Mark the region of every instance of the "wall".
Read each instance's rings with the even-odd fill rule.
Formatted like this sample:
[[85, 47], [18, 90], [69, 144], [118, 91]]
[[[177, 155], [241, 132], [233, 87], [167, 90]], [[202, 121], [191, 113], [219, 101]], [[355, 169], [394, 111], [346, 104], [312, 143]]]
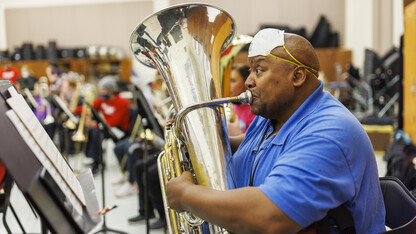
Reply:
[[[237, 33], [250, 35], [254, 34], [258, 31], [261, 24], [275, 24], [286, 25], [295, 28], [305, 27], [309, 36], [315, 28], [321, 15], [325, 15], [331, 24], [332, 30], [338, 32], [341, 40], [344, 36], [344, 0], [293, 0], [289, 1], [285, 0], [268, 0], [264, 1], [254, 0], [241, 0], [237, 1], [229, 0], [206, 0], [203, 2], [220, 7], [229, 12], [236, 22], [237, 26]], [[190, 2], [195, 2], [190, 0], [171, 0], [171, 4], [176, 4]]]
[[[98, 44], [122, 47], [126, 51], [128, 51], [128, 39], [133, 28], [146, 16], [153, 12], [152, 0], [132, 2], [111, 3], [88, 5], [71, 5], [47, 7], [43, 6], [28, 8], [23, 7], [6, 9], [5, 13], [7, 33], [7, 47], [12, 50], [14, 46], [19, 46], [26, 41], [45, 44], [52, 39], [56, 40], [59, 46], [79, 46], [93, 44]], [[321, 14], [326, 15], [331, 23], [333, 30], [340, 33], [340, 38], [343, 38], [344, 26], [344, 0], [335, 1], [329, 0], [312, 0], [308, 1], [302, 0], [289, 1], [281, 0], [272, 0], [264, 1], [258, 6], [258, 1], [250, 0], [240, 0], [237, 6], [235, 1], [229, 0], [206, 0], [205, 3], [221, 7], [228, 11], [234, 18], [237, 24], [237, 33], [246, 34], [253, 34], [257, 32], [260, 24], [264, 23], [275, 24], [285, 24], [296, 28], [301, 27], [306, 27], [308, 33], [312, 33], [318, 21]], [[171, 5], [191, 1], [171, 0]], [[303, 8], [297, 8], [300, 4]]]
[[97, 45], [112, 46], [120, 48], [129, 56], [129, 37], [135, 26], [145, 17], [153, 12], [151, 1], [143, 1], [139, 2], [129, 2], [87, 5], [55, 6], [51, 7], [19, 8], [5, 9], [8, 48], [11, 50], [17, 46], [21, 46], [23, 42], [31, 42], [35, 45], [41, 44], [46, 46], [49, 40], [56, 40], [58, 47], [76, 47], [92, 45]]
[[394, 46], [398, 48], [400, 45], [400, 38], [404, 31], [403, 24], [403, 1], [397, 0], [347, 0], [345, 4], [345, 47], [350, 48], [353, 52], [353, 62], [358, 68], [362, 68], [364, 63], [364, 53], [365, 49], [370, 49], [382, 56]]

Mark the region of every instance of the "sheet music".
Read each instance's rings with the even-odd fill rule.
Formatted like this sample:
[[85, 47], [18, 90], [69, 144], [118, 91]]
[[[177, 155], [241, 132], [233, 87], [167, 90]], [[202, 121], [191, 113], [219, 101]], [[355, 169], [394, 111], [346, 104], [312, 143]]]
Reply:
[[31, 104], [35, 109], [38, 108], [38, 103], [36, 101], [28, 88], [26, 88], [25, 87], [24, 92], [26, 95], [26, 96]]
[[55, 95], [52, 97], [55, 99], [57, 103], [60, 107], [67, 115], [75, 124], [78, 124], [78, 120], [77, 117], [74, 116], [71, 112], [66, 106], [62, 99], [59, 96]]
[[12, 109], [6, 112], [6, 114], [9, 118], [38, 159], [51, 175], [76, 210], [82, 214], [82, 209], [81, 205], [85, 207], [85, 198], [80, 184], [73, 172], [60, 153], [51, 139], [50, 139], [45, 130], [23, 98], [15, 89], [13, 86], [8, 89], [11, 97], [6, 100]]

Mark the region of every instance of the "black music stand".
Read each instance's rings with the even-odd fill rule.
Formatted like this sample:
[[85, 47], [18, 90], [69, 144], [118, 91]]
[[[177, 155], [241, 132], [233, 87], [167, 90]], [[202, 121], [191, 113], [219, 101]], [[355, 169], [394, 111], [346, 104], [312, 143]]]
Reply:
[[144, 171], [144, 195], [144, 205], [146, 229], [146, 234], [149, 234], [150, 229], [149, 228], [149, 209], [148, 202], [149, 202], [148, 198], [149, 194], [148, 183], [148, 141], [146, 135], [143, 140], [144, 140], [145, 145], [144, 150], [144, 158], [143, 156], [144, 163], [143, 167]]
[[[23, 121], [19, 127], [13, 123], [9, 115], [15, 111], [10, 111], [12, 108], [7, 101], [12, 100], [16, 101], [15, 105], [20, 108], [19, 113], [30, 119], [31, 123], [41, 125], [25, 101], [19, 98], [20, 96], [14, 88], [10, 89], [13, 85], [8, 81], [1, 80], [0, 83], [0, 128], [8, 134], [0, 134], [0, 159], [25, 197], [32, 205], [39, 215], [42, 221], [42, 230], [46, 231], [46, 229], [53, 233], [87, 233], [96, 226], [101, 219], [93, 216], [91, 211], [98, 209], [98, 204], [92, 204], [92, 202], [97, 202], [95, 196], [95, 201], [90, 199], [93, 195], [82, 188], [86, 201], [85, 207], [81, 207], [81, 213], [75, 212], [76, 211], [69, 201], [69, 198], [59, 185], [68, 187], [49, 173], [48, 169], [35, 152], [32, 147], [41, 147], [40, 143], [36, 143], [34, 139], [45, 139], [50, 146], [54, 146], [50, 139], [43, 128], [39, 128], [38, 135], [23, 135]], [[55, 157], [59, 159], [63, 156], [57, 151]], [[48, 155], [51, 152], [43, 152]], [[76, 178], [81, 182], [80, 177]], [[33, 140], [31, 144], [29, 140]]]
[[164, 138], [163, 128], [161, 127], [156, 118], [148, 102], [140, 88], [135, 85], [133, 85], [133, 86], [130, 90], [133, 94], [134, 99], [135, 103], [136, 104], [138, 109], [138, 113], [143, 119], [147, 119], [148, 125], [147, 127], [153, 132], [157, 135], [162, 138]]
[[[114, 133], [111, 128], [99, 114], [91, 105], [90, 103], [86, 102], [85, 102], [89, 108], [90, 108], [94, 118], [95, 118], [98, 123], [102, 125], [102, 130], [107, 138], [111, 138], [114, 142], [116, 142], [121, 139], [117, 137]], [[104, 158], [102, 154], [101, 157], [101, 168], [102, 196], [102, 208], [106, 208], [105, 189], [105, 167]], [[103, 216], [103, 224], [100, 230], [96, 231], [94, 234], [104, 232], [102, 233], [111, 232], [122, 234], [128, 234], [125, 232], [109, 228], [106, 224], [106, 213], [104, 213]]]
[[[139, 87], [134, 85], [129, 89], [133, 93], [134, 101], [138, 108], [138, 114], [142, 117], [143, 125], [144, 129], [148, 128], [154, 132], [157, 135], [162, 138], [164, 138], [163, 130], [156, 118], [148, 102], [143, 93]], [[144, 172], [144, 200], [145, 208], [144, 206], [145, 213], [146, 229], [146, 233], [149, 234], [149, 221], [148, 192], [148, 149], [148, 142], [145, 136], [144, 143], [145, 141], [144, 158], [143, 156], [144, 163], [144, 168], [143, 166]]]

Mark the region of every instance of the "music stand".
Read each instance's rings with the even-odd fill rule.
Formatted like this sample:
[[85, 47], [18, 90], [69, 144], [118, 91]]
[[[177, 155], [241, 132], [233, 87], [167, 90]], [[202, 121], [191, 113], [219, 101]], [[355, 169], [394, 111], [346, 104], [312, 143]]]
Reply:
[[[134, 84], [130, 90], [133, 94], [134, 100], [138, 108], [138, 113], [144, 121], [145, 119], [143, 129], [147, 128], [153, 131], [157, 135], [162, 138], [164, 138], [163, 129], [158, 122], [150, 106], [141, 89]], [[144, 200], [145, 206], [144, 208], [145, 212], [146, 228], [146, 233], [149, 233], [149, 223], [148, 192], [148, 142], [145, 136], [144, 143], [145, 141], [144, 158], [143, 156], [144, 164]]]
[[[102, 130], [106, 136], [108, 136], [115, 142], [116, 142], [121, 139], [115, 134], [111, 128], [99, 114], [91, 105], [90, 103], [86, 102], [85, 102], [89, 108], [90, 108], [94, 118], [95, 118], [98, 123], [102, 125]], [[104, 158], [102, 154], [101, 156], [101, 168], [102, 196], [102, 207], [104, 208], [106, 207], [105, 190], [105, 167]], [[99, 230], [94, 234], [103, 232], [105, 233], [108, 231], [116, 233], [124, 234], [128, 234], [125, 232], [117, 230], [107, 227], [106, 222], [106, 213], [104, 213], [103, 216], [103, 224], [100, 230]]]
[[[64, 101], [57, 95], [56, 94], [51, 96], [51, 102], [57, 109], [61, 110], [60, 114], [61, 113], [63, 112], [68, 118], [72, 120], [72, 122], [76, 125], [78, 125], [79, 121], [79, 120], [69, 109], [66, 105]], [[62, 125], [64, 129], [64, 135], [62, 141], [64, 141], [64, 144], [65, 148], [60, 150], [65, 151], [64, 155], [68, 158], [70, 148], [73, 147], [69, 136], [70, 130]], [[63, 122], [64, 124], [64, 120], [60, 120]], [[77, 149], [78, 152], [81, 149]]]
[[56, 95], [53, 95], [52, 97], [52, 101], [57, 104], [54, 106], [56, 106], [60, 109], [76, 124], [78, 124], [78, 118], [74, 116], [60, 97]]
[[140, 88], [133, 84], [133, 88], [131, 90], [132, 94], [133, 92], [134, 101], [138, 108], [138, 113], [143, 119], [147, 119], [148, 120], [148, 124], [147, 128], [151, 130], [157, 135], [162, 138], [164, 138], [163, 128], [161, 127], [156, 118], [148, 102]]
[[43, 231], [47, 229], [54, 233], [86, 233], [92, 229], [101, 221], [101, 217], [92, 216], [98, 209], [98, 202], [96, 198], [92, 174], [88, 171], [75, 177], [71, 169], [57, 149], [54, 144], [21, 95], [14, 89], [9, 81], [0, 81], [0, 128], [8, 134], [0, 134], [0, 159], [12, 176], [16, 184], [27, 199], [33, 206], [41, 218]]
[[145, 210], [146, 228], [146, 234], [149, 234], [149, 215], [148, 198], [149, 194], [148, 183], [149, 183], [148, 176], [148, 141], [146, 135], [144, 138], [145, 145], [144, 154], [144, 195]]

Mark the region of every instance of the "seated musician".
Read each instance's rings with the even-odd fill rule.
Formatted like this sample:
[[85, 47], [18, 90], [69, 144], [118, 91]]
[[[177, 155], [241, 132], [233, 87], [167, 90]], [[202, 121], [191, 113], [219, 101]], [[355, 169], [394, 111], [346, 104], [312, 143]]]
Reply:
[[34, 90], [34, 86], [37, 81], [37, 79], [34, 73], [29, 67], [28, 65], [23, 65], [21, 68], [21, 79], [17, 79], [18, 84], [19, 82], [19, 87], [21, 91], [25, 89], [26, 88], [32, 91]]
[[[130, 126], [129, 120], [130, 116], [129, 101], [124, 98], [120, 97], [118, 93], [118, 87], [115, 78], [111, 76], [105, 76], [98, 81], [99, 96], [94, 102], [92, 106], [96, 110], [102, 113], [103, 117], [107, 124], [111, 127], [117, 127], [119, 130], [124, 131], [126, 137], [127, 136]], [[86, 152], [87, 157], [90, 157], [94, 159], [93, 163], [92, 168], [93, 173], [97, 172], [98, 167], [101, 163], [102, 155], [102, 139], [100, 131], [93, 122], [92, 127], [89, 131], [87, 147]], [[92, 124], [88, 124], [89, 128]]]
[[14, 67], [10, 59], [6, 58], [2, 58], [1, 61], [2, 66], [0, 69], [0, 79], [9, 80], [12, 84], [16, 86], [19, 91], [19, 86], [18, 79], [22, 78], [21, 77], [21, 75], [19, 71], [16, 67]]
[[[136, 135], [140, 132], [132, 130], [129, 140], [128, 138], [118, 141], [114, 149], [114, 152], [121, 166], [122, 176], [115, 178], [112, 182], [113, 185], [122, 184], [122, 185], [114, 195], [119, 198], [135, 194], [137, 189], [134, 183], [135, 181], [135, 164], [137, 160], [143, 158], [144, 144], [142, 139]], [[162, 78], [158, 72], [155, 76], [153, 81], [149, 83], [147, 87], [150, 88], [149, 93], [143, 91], [139, 88], [143, 95], [143, 104], [147, 104], [151, 112], [152, 113], [145, 113], [144, 107], [138, 106], [143, 110], [138, 112], [142, 113], [141, 120], [146, 119], [147, 124], [149, 124], [149, 118], [155, 118], [162, 127], [164, 125], [165, 119], [168, 112], [168, 106], [171, 102], [164, 85]], [[149, 149], [148, 147], [149, 154], [160, 151], [160, 147], [158, 146], [154, 147], [154, 144], [149, 144]], [[144, 124], [143, 122], [138, 124]]]
[[[80, 98], [80, 91], [81, 81], [79, 75], [75, 75], [76, 73], [72, 73], [74, 75], [68, 76], [63, 76], [66, 78], [62, 78], [62, 82], [60, 91], [59, 96], [66, 106], [71, 113], [75, 113], [78, 106], [81, 107], [80, 102], [79, 104]], [[70, 120], [69, 116], [63, 112], [61, 118], [63, 121], [59, 129], [59, 142], [61, 151], [67, 154], [72, 155], [76, 153], [76, 148], [71, 136], [75, 134], [76, 128], [75, 123]]]
[[[145, 179], [145, 166], [144, 147], [137, 148], [135, 153], [139, 158], [134, 165], [134, 174], [139, 190], [138, 196], [139, 204], [138, 215], [128, 219], [128, 223], [136, 223], [145, 220], [145, 198], [147, 195], [147, 207], [150, 220], [155, 217], [154, 209], [158, 211], [159, 218], [149, 225], [149, 229], [157, 229], [166, 227], [166, 223], [159, 177], [157, 166], [157, 158], [165, 144], [164, 140], [155, 134], [152, 134], [152, 138], [148, 139], [148, 144], [151, 145], [152, 150], [148, 151], [147, 168], [147, 182]], [[147, 194], [145, 194], [145, 183], [148, 189]]]
[[46, 77], [43, 76], [39, 78], [39, 81], [34, 84], [34, 98], [37, 104], [37, 108], [34, 109], [34, 113], [37, 118], [45, 129], [49, 137], [53, 139], [57, 125], [55, 119], [55, 111], [50, 101], [50, 90], [48, 85], [48, 81]]
[[352, 227], [359, 233], [379, 233], [385, 231], [385, 209], [379, 182], [376, 162], [371, 142], [359, 121], [337, 100], [329, 93], [323, 90], [323, 84], [318, 78], [319, 62], [313, 47], [305, 38], [294, 34], [288, 34], [276, 29], [264, 29], [256, 34], [250, 46], [249, 53], [250, 74], [245, 83], [253, 96], [251, 112], [257, 116], [244, 135], [229, 138], [232, 148], [238, 150], [233, 154], [232, 168], [235, 178], [236, 189], [217, 191], [211, 188], [195, 184], [190, 172], [185, 172], [179, 177], [170, 180], [167, 186], [167, 197], [170, 208], [180, 211], [189, 211], [201, 218], [226, 229], [233, 233], [296, 233], [306, 229], [324, 218], [330, 210], [342, 206], [353, 216]]

